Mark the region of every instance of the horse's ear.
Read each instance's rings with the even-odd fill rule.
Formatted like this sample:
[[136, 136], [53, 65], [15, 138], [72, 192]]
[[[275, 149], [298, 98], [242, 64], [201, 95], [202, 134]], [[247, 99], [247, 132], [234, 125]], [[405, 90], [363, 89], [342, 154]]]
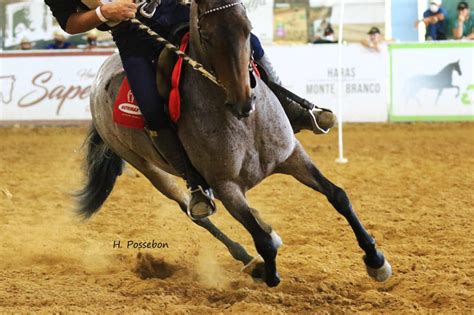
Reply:
[[458, 59], [457, 63], [459, 64], [460, 63], [460, 59]]

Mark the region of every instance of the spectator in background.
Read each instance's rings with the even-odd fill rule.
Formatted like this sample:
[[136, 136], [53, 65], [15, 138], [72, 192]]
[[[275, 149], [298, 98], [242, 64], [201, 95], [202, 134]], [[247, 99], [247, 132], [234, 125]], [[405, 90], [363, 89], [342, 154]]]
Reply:
[[446, 26], [447, 22], [446, 19], [447, 15], [447, 11], [442, 5], [442, 0], [431, 0], [430, 2], [429, 9], [425, 11], [423, 15], [423, 19], [417, 21], [416, 26], [417, 28], [419, 23], [424, 23], [426, 27], [426, 40], [447, 40], [446, 31]]
[[22, 50], [31, 50], [33, 46], [29, 39], [25, 37], [25, 38], [22, 39], [20, 43], [19, 48]]
[[71, 43], [67, 42], [66, 39], [65, 35], [61, 32], [58, 31], [53, 34], [54, 37], [53, 38], [54, 42], [48, 45], [47, 45], [46, 49], [66, 49], [71, 48]]
[[363, 46], [371, 50], [375, 51], [380, 52], [380, 45], [382, 44], [383, 40], [381, 34], [380, 29], [376, 27], [372, 27], [367, 34], [369, 34], [367, 38], [362, 40], [361, 43]]
[[324, 30], [324, 31], [323, 35], [311, 43], [316, 44], [335, 43], [338, 41], [335, 41], [334, 36], [334, 31], [330, 23], [329, 22]]
[[469, 5], [466, 1], [463, 1], [458, 4], [457, 9], [458, 14], [457, 19], [454, 23], [453, 33], [454, 39], [461, 39], [464, 37], [471, 40], [474, 40], [474, 13], [470, 10]]

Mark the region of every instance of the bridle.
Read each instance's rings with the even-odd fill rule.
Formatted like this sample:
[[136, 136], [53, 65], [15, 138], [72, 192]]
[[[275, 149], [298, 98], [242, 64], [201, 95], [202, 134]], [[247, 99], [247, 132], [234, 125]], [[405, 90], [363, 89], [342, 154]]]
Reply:
[[[203, 48], [205, 54], [207, 55], [207, 50], [206, 45], [203, 40], [202, 38], [201, 29], [201, 21], [203, 17], [222, 11], [228, 9], [232, 8], [241, 4], [245, 11], [245, 7], [242, 2], [241, 0], [235, 2], [226, 4], [213, 8], [209, 9], [202, 13], [198, 15], [197, 22], [197, 26], [199, 35], [199, 39]], [[253, 81], [255, 81], [255, 80], [252, 76], [254, 73], [254, 65], [253, 54], [251, 51], [250, 56], [250, 58], [248, 66], [248, 69], [251, 75], [252, 85], [254, 85]], [[213, 68], [211, 64], [211, 73], [216, 74], [215, 70]]]
[[236, 2], [227, 4], [214, 8], [209, 9], [198, 16], [198, 29], [199, 27], [201, 18], [207, 15], [233, 7], [240, 4], [243, 6], [243, 3], [240, 1]]

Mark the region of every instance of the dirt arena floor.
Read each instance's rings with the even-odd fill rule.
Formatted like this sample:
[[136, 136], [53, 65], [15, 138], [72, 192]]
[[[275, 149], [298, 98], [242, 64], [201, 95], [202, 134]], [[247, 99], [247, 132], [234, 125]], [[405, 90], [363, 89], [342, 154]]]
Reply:
[[[474, 199], [474, 123], [451, 123], [447, 124], [352, 124], [345, 127], [346, 153], [350, 163], [342, 166], [334, 163], [337, 152], [337, 132], [322, 137], [302, 132], [298, 137], [326, 176], [346, 190], [361, 218], [393, 265], [394, 276], [385, 283], [376, 283], [367, 276], [361, 259], [362, 254], [348, 225], [323, 197], [288, 177], [276, 176], [266, 180], [249, 194], [250, 201], [277, 230], [284, 242], [277, 259], [282, 283], [272, 290], [252, 281], [249, 276], [240, 272], [241, 267], [211, 235], [194, 225], [174, 204], [157, 193], [145, 179], [130, 169], [120, 178], [111, 196], [99, 213], [84, 224], [72, 215], [73, 202], [69, 194], [79, 188], [82, 180], [80, 147], [87, 128], [0, 128], [0, 313], [54, 313], [189, 314], [245, 313], [260, 314], [390, 313], [395, 314], [420, 313], [471, 313], [474, 309]], [[219, 203], [219, 209], [213, 220], [230, 236], [255, 253], [250, 237]], [[166, 248], [143, 250], [112, 247], [115, 240], [124, 243], [130, 240], [159, 242]]]

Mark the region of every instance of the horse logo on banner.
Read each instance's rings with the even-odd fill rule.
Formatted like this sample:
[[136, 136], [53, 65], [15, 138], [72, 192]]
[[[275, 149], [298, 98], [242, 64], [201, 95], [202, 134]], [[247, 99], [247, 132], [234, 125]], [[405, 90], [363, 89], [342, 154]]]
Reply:
[[450, 63], [435, 75], [417, 75], [410, 78], [405, 85], [404, 90], [407, 102], [413, 99], [419, 104], [420, 104], [417, 94], [423, 89], [431, 89], [438, 90], [437, 96], [434, 104], [437, 105], [440, 97], [444, 89], [450, 89], [452, 88], [457, 89], [457, 93], [455, 97], [459, 97], [460, 91], [460, 87], [453, 84], [453, 73], [457, 72], [460, 77], [462, 73], [460, 66], [460, 59], [456, 62]]

